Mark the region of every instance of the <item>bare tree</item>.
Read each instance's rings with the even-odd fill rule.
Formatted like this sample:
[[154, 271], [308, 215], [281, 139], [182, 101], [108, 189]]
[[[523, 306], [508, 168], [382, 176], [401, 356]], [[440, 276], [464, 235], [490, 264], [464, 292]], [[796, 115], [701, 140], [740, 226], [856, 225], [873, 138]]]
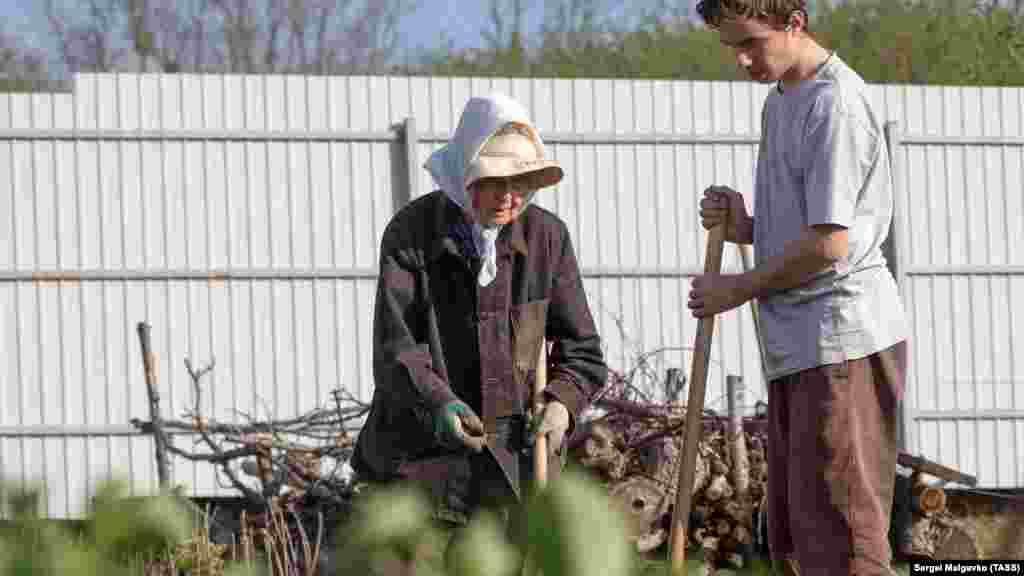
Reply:
[[60, 56], [69, 71], [108, 71], [138, 67], [142, 70], [153, 68], [168, 72], [209, 70], [236, 73], [265, 73], [294, 72], [314, 74], [382, 70], [396, 50], [400, 20], [414, 8], [414, 0], [45, 0], [50, 29], [58, 44]]
[[[399, 26], [403, 17], [416, 7], [416, 0], [345, 0], [329, 2], [335, 6], [332, 20], [321, 20], [321, 26], [328, 25], [327, 30], [321, 29], [321, 47], [323, 60], [330, 66], [328, 72], [350, 72], [382, 70], [395, 53], [399, 38]], [[325, 32], [334, 29], [338, 31], [333, 37]]]
[[46, 77], [46, 64], [45, 55], [39, 51], [25, 46], [17, 37], [7, 33], [0, 33], [0, 76], [9, 81], [40, 80]]
[[255, 72], [255, 64], [260, 58], [263, 72], [293, 72], [316, 74], [380, 70], [393, 55], [398, 41], [398, 27], [402, 18], [414, 9], [414, 0], [263, 0], [259, 1], [233, 0], [210, 0], [221, 14], [224, 50], [232, 72]]
[[217, 30], [208, 24], [214, 15], [209, 0], [125, 0], [129, 2], [147, 2], [146, 13], [129, 32], [132, 42], [140, 56], [151, 58], [158, 62], [162, 70], [167, 72], [188, 71], [201, 71], [216, 65], [219, 61], [208, 47], [211, 41], [206, 35]]
[[525, 45], [524, 33], [526, 13], [529, 9], [530, 0], [490, 0], [488, 14], [490, 28], [483, 30], [482, 34], [491, 49], [509, 50], [522, 49]]
[[623, 0], [560, 0], [547, 4], [548, 13], [542, 28], [546, 47], [558, 47], [562, 51], [574, 51], [600, 41], [602, 35], [613, 32], [613, 17], [615, 10], [623, 6]]
[[79, 12], [84, 12], [83, 16], [76, 18], [63, 2], [60, 7], [57, 0], [46, 0], [45, 10], [51, 31], [58, 41], [58, 50], [62, 60], [70, 72], [87, 71], [111, 71], [124, 50], [116, 45], [115, 35], [120, 23], [122, 0], [82, 0]]
[[[260, 32], [260, 19], [257, 14], [257, 7], [249, 0], [211, 0], [213, 8], [219, 16], [228, 71], [235, 73], [255, 72], [255, 66], [257, 59], [257, 49]], [[280, 26], [280, 21], [269, 23], [270, 35]], [[265, 61], [274, 62], [273, 50], [270, 50], [271, 54], [266, 57]], [[269, 0], [268, 5], [272, 6], [278, 0]]]

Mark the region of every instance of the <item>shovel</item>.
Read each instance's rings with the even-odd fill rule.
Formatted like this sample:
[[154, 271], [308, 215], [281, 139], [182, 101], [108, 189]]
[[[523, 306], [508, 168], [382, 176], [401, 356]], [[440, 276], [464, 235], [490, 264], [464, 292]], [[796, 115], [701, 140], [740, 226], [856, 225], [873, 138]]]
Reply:
[[[546, 387], [547, 344], [542, 340], [539, 352], [532, 392], [533, 406], [533, 418], [540, 418], [544, 407], [544, 391]], [[540, 434], [536, 437], [533, 451], [534, 477], [537, 490], [542, 490], [546, 487], [548, 478], [547, 435]]]
[[[676, 501], [674, 508], [671, 529], [671, 572], [673, 576], [685, 574], [685, 555], [687, 543], [687, 534], [692, 501], [692, 490], [695, 474], [698, 440], [701, 433], [702, 415], [705, 398], [705, 392], [715, 316], [711, 315], [700, 319], [697, 332], [693, 357], [683, 440], [682, 457], [679, 467]], [[725, 224], [716, 226], [710, 230], [705, 259], [705, 274], [720, 272], [725, 236]]]

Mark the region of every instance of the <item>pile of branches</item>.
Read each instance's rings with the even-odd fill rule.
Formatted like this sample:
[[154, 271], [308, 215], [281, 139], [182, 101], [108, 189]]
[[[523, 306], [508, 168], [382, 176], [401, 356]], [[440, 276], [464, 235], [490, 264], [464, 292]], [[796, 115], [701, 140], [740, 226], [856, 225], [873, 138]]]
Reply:
[[[633, 520], [633, 537], [637, 550], [642, 553], [654, 552], [668, 541], [677, 490], [682, 435], [685, 427], [686, 407], [673, 399], [660, 403], [646, 400], [630, 387], [627, 382], [620, 381], [594, 402], [601, 415], [584, 420], [570, 442], [570, 457], [600, 480]], [[702, 549], [709, 564], [730, 565], [738, 568], [750, 561], [755, 549], [758, 517], [763, 509], [767, 486], [766, 437], [764, 417], [733, 418], [705, 409], [698, 447], [689, 534], [689, 545]], [[677, 397], [683, 387], [671, 381], [679, 375], [668, 373], [666, 391]]]
[[[245, 510], [238, 519], [232, 519], [231, 541], [249, 544], [241, 548], [244, 557], [253, 547], [271, 549], [275, 574], [300, 573], [285, 565], [307, 566], [318, 563], [320, 544], [325, 538], [325, 516], [348, 509], [354, 489], [350, 470], [346, 469], [355, 444], [354, 423], [367, 414], [370, 406], [343, 390], [335, 389], [329, 406], [320, 406], [295, 418], [279, 420], [260, 420], [244, 412], [237, 412], [239, 422], [218, 422], [202, 413], [202, 378], [214, 369], [215, 361], [200, 370], [195, 368], [187, 357], [184, 363], [191, 380], [194, 404], [177, 419], [160, 419], [155, 422], [133, 418], [130, 423], [142, 432], [160, 438], [156, 446], [168, 455], [216, 466], [219, 486], [237, 491], [243, 497]], [[189, 448], [175, 444], [173, 437], [184, 435], [196, 438]]]

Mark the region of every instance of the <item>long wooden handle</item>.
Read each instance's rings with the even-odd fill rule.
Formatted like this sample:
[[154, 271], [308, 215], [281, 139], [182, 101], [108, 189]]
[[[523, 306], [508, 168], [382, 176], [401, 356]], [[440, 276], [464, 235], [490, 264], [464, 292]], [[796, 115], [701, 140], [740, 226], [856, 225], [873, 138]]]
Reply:
[[[760, 320], [757, 300], [751, 300], [748, 304], [750, 308], [758, 347], [764, 381], [767, 382], [767, 366], [765, 356], [765, 351], [760, 329]], [[750, 246], [743, 244], [737, 244], [740, 253], [742, 266], [745, 272], [748, 272], [754, 268], [753, 257]]]
[[[679, 466], [676, 501], [673, 512], [673, 519], [671, 529], [671, 563], [673, 575], [685, 574], [685, 556], [687, 541], [687, 535], [695, 473], [698, 440], [701, 433], [701, 425], [715, 316], [709, 316], [701, 319], [698, 325], [694, 354], [692, 358], [691, 375], [683, 440], [682, 459]], [[706, 250], [705, 265], [705, 273], [720, 273], [725, 236], [724, 224], [710, 229]]]
[[[534, 418], [542, 417], [544, 402], [543, 394], [546, 387], [547, 349], [546, 342], [542, 341], [538, 358], [533, 393], [533, 414]], [[548, 475], [547, 470], [547, 439], [545, 435], [537, 435], [534, 446], [534, 479], [538, 490], [546, 487]]]

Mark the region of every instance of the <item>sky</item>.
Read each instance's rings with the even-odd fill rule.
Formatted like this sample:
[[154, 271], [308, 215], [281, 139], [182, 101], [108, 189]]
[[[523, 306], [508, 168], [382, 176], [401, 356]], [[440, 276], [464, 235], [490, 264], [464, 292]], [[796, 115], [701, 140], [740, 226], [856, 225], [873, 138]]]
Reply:
[[[487, 25], [486, 3], [479, 0], [418, 0], [417, 10], [403, 21], [400, 33], [403, 48], [414, 50], [423, 47], [437, 46], [443, 32], [447, 32], [458, 48], [480, 46], [484, 42], [479, 31]], [[45, 49], [53, 44], [48, 32], [43, 0], [0, 0], [0, 18], [3, 22], [1, 29], [9, 34], [20, 36], [31, 46]], [[543, 9], [535, 9], [527, 16], [527, 28], [535, 29], [540, 26]], [[543, 8], [542, 0], [533, 0], [538, 8]]]
[[[415, 51], [420, 48], [437, 46], [443, 32], [447, 33], [457, 48], [482, 46], [484, 41], [480, 33], [488, 24], [487, 2], [483, 0], [416, 0], [418, 6], [415, 12], [404, 19], [400, 30], [401, 50]], [[39, 48], [50, 48], [53, 41], [48, 32], [42, 0], [0, 0], [0, 30], [21, 37], [30, 45]], [[544, 0], [531, 0], [532, 9], [528, 12], [526, 24], [528, 30], [537, 30], [543, 21], [544, 13]], [[627, 0], [622, 4], [632, 7], [653, 5], [649, 0]]]
[[[487, 2], [483, 0], [414, 0], [417, 6], [415, 11], [403, 20], [400, 32], [400, 50], [415, 51], [419, 49], [438, 46], [444, 32], [458, 49], [481, 46], [485, 43], [480, 31], [488, 26]], [[53, 49], [53, 40], [50, 36], [45, 16], [44, 0], [0, 0], [0, 30], [20, 37], [31, 46], [44, 49]], [[539, 30], [544, 18], [544, 0], [527, 0], [531, 7], [526, 18], [526, 30]], [[623, 0], [621, 10], [652, 5], [652, 0]], [[71, 3], [79, 0], [62, 0]]]

